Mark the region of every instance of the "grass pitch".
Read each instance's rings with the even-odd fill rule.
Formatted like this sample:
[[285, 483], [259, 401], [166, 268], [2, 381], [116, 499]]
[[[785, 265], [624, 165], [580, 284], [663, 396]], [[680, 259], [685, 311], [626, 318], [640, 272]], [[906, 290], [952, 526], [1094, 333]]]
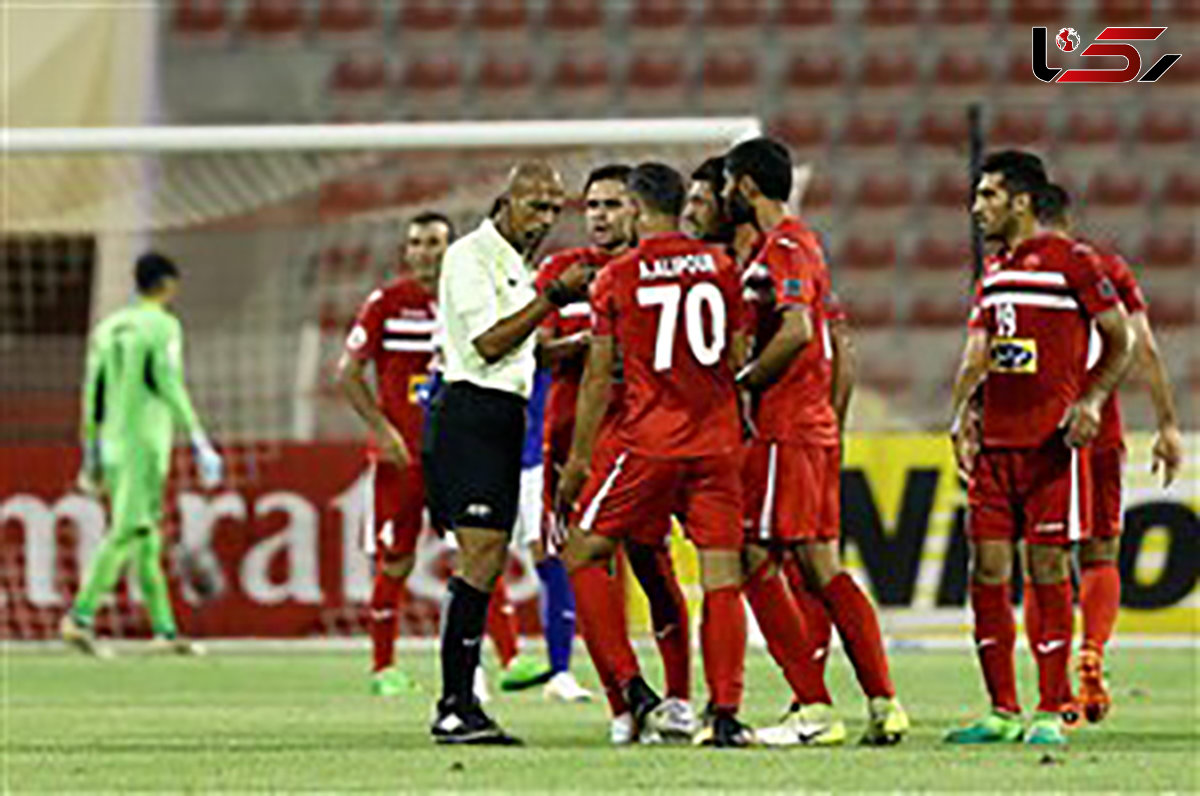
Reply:
[[[491, 712], [529, 744], [521, 749], [445, 749], [431, 744], [426, 729], [438, 677], [433, 652], [405, 653], [402, 660], [425, 687], [420, 696], [385, 701], [367, 696], [366, 653], [235, 653], [192, 659], [127, 656], [103, 662], [55, 653], [7, 653], [3, 663], [3, 791], [321, 791], [474, 790], [485, 791], [780, 790], [967, 790], [1200, 791], [1196, 650], [1116, 649], [1108, 657], [1117, 705], [1105, 724], [1073, 732], [1068, 749], [1047, 751], [1018, 745], [983, 748], [948, 747], [940, 742], [946, 729], [979, 714], [986, 702], [972, 653], [897, 651], [892, 656], [895, 681], [915, 724], [912, 734], [901, 747], [730, 751], [655, 747], [609, 748], [603, 705], [572, 706], [544, 703], [539, 691], [497, 697]], [[765, 652], [755, 650], [748, 657], [746, 720], [759, 724], [773, 723], [788, 699], [782, 681]], [[830, 664], [831, 685], [854, 740], [862, 730], [864, 706], [842, 654]], [[1029, 708], [1034, 704], [1035, 673], [1026, 653], [1020, 652], [1023, 698]], [[589, 686], [595, 681], [585, 654], [576, 656], [577, 668]], [[652, 651], [641, 654], [657, 682]]]

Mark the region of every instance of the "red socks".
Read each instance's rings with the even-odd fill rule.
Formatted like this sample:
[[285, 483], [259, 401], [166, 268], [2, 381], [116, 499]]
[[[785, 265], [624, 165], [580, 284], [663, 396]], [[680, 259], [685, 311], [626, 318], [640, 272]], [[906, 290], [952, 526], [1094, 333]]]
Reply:
[[821, 597], [841, 637], [847, 653], [854, 667], [861, 688], [868, 697], [893, 697], [895, 693], [891, 680], [879, 625], [873, 606], [849, 574], [842, 572], [831, 580], [822, 591]]
[[986, 685], [993, 707], [997, 710], [1015, 714], [1020, 712], [1016, 688], [1014, 653], [1016, 629], [1009, 597], [1008, 583], [996, 584], [971, 583], [970, 599], [975, 619], [975, 640], [977, 653]]
[[1073, 613], [1071, 598], [1071, 586], [1069, 580], [1051, 584], [1034, 584], [1040, 619], [1040, 632], [1034, 644], [1033, 651], [1038, 666], [1040, 699], [1038, 711], [1059, 712], [1065, 695], [1070, 693], [1069, 665], [1072, 637]]
[[784, 560], [783, 569], [790, 587], [791, 595], [802, 616], [808, 639], [808, 646], [812, 649], [813, 663], [823, 677], [829, 654], [829, 649], [832, 636], [832, 623], [829, 614], [819, 596], [809, 589], [800, 567], [794, 557], [789, 556]]
[[1101, 653], [1112, 636], [1120, 605], [1121, 583], [1119, 571], [1115, 562], [1100, 561], [1084, 565], [1081, 572], [1080, 594], [1083, 622], [1083, 647]]
[[507, 667], [516, 656], [518, 651], [517, 624], [515, 613], [509, 601], [508, 590], [502, 577], [496, 583], [491, 595], [487, 617], [486, 632], [493, 642], [502, 667]]
[[832, 699], [824, 684], [822, 663], [814, 657], [814, 649], [808, 640], [804, 619], [781, 577], [769, 574], [770, 564], [764, 564], [747, 579], [744, 592], [767, 642], [770, 654], [780, 667], [800, 704], [832, 704]]
[[591, 564], [580, 568], [571, 574], [571, 582], [575, 593], [577, 618], [582, 635], [600, 679], [606, 690], [614, 716], [628, 711], [622, 693], [623, 686], [639, 673], [639, 666], [625, 627], [621, 590], [604, 566]]
[[716, 709], [734, 711], [740, 708], [744, 686], [744, 664], [747, 629], [740, 589], [732, 586], [704, 592], [701, 630], [701, 641], [706, 678], [711, 701]]
[[404, 584], [403, 580], [388, 575], [380, 570], [375, 577], [369, 607], [369, 620], [368, 624], [373, 650], [373, 671], [377, 672], [391, 666], [394, 661], [394, 645], [398, 627], [398, 611]]

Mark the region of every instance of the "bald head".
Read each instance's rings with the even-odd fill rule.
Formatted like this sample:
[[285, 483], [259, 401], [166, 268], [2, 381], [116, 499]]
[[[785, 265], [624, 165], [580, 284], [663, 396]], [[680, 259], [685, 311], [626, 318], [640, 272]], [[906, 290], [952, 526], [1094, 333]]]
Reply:
[[510, 171], [504, 192], [498, 199], [495, 222], [499, 231], [516, 249], [524, 254], [532, 253], [543, 241], [561, 212], [565, 197], [563, 182], [557, 171], [547, 162], [540, 160], [528, 160], [517, 163]]

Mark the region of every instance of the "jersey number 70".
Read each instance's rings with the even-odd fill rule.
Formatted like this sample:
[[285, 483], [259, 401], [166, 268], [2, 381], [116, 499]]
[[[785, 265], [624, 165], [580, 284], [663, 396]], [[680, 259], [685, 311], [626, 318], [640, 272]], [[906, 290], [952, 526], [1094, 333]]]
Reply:
[[[655, 342], [654, 369], [659, 372], [669, 370], [673, 366], [675, 336], [677, 331], [681, 299], [684, 306], [684, 323], [686, 339], [693, 356], [703, 366], [713, 366], [719, 361], [726, 344], [726, 309], [724, 297], [717, 285], [710, 282], [700, 282], [690, 287], [684, 297], [683, 286], [678, 284], [639, 287], [636, 294], [639, 307], [661, 306]], [[704, 309], [706, 305], [711, 319], [711, 340], [704, 330]]]

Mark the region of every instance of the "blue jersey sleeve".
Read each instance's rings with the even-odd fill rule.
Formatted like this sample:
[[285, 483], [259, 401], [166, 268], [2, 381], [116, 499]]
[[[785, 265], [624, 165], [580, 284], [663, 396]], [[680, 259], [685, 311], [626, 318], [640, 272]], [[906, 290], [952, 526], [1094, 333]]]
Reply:
[[532, 393], [527, 406], [525, 439], [522, 454], [522, 469], [528, 469], [542, 464], [543, 439], [545, 406], [552, 374], [548, 368], [538, 368], [535, 373]]

